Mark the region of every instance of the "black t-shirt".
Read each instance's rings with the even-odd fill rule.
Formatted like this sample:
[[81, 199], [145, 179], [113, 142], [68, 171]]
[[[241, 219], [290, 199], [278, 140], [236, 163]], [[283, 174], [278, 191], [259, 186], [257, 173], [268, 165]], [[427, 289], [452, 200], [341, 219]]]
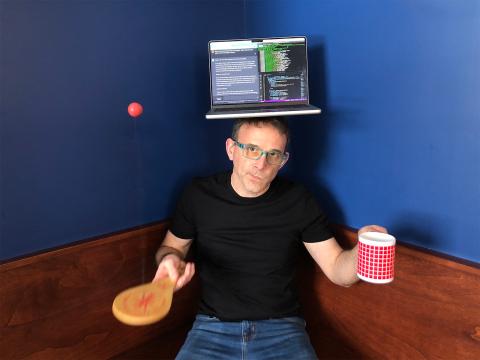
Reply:
[[254, 198], [240, 197], [231, 186], [231, 172], [195, 179], [184, 191], [177, 206], [170, 231], [176, 236], [183, 239], [193, 239], [196, 250], [196, 270], [200, 276], [202, 287], [202, 296], [199, 313], [211, 315], [227, 321], [256, 320], [298, 315], [299, 307], [296, 291], [293, 285], [296, 259], [303, 242], [316, 242], [323, 241], [333, 236], [327, 225], [326, 217], [319, 208], [313, 196], [301, 186], [279, 177], [275, 178], [266, 193]]

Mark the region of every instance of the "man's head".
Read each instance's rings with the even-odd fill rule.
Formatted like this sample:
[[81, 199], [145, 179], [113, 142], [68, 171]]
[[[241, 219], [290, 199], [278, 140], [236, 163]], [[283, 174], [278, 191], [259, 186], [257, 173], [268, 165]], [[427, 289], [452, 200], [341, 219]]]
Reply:
[[269, 125], [277, 129], [281, 134], [285, 135], [287, 140], [287, 145], [289, 141], [289, 131], [288, 124], [286, 118], [276, 117], [266, 117], [264, 118], [249, 118], [239, 119], [235, 120], [233, 125], [232, 134], [231, 138], [237, 140], [238, 140], [238, 133], [240, 128], [244, 125], [249, 125], [260, 126]]
[[240, 196], [247, 197], [256, 197], [261, 195], [267, 191], [271, 183], [280, 169], [288, 159], [288, 155], [285, 151], [288, 141], [289, 134], [287, 122], [281, 118], [254, 118], [237, 120], [234, 124], [232, 134], [232, 138], [227, 139], [226, 144], [226, 150], [229, 157], [233, 162], [233, 171], [231, 181], [233, 188]]

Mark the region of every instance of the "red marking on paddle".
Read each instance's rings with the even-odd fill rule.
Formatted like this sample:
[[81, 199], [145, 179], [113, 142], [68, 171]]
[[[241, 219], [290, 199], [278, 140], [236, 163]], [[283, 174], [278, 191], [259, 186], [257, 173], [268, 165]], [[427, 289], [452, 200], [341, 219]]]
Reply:
[[153, 293], [148, 293], [146, 296], [144, 292], [141, 299], [138, 303], [137, 305], [140, 309], [141, 308], [143, 307], [143, 311], [145, 315], [147, 308], [154, 298], [155, 297]]

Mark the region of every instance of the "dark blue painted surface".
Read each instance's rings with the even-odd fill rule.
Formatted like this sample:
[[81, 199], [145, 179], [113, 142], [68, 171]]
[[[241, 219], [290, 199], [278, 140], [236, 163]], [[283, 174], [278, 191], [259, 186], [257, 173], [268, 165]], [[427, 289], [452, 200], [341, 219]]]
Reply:
[[[228, 123], [208, 123], [203, 117], [209, 107], [207, 42], [212, 39], [244, 37], [243, 1], [0, 1], [0, 169], [1, 173], [0, 194], [0, 258], [4, 259], [166, 218], [170, 214], [179, 189], [191, 175], [211, 172], [227, 165], [223, 141], [230, 131]], [[138, 101], [144, 105], [144, 114], [136, 120], [129, 117], [126, 108], [131, 101]]]
[[307, 35], [310, 41], [310, 74], [313, 102], [324, 107], [324, 115], [311, 119], [298, 117], [290, 120], [293, 126], [292, 158], [286, 172], [306, 182], [322, 199], [334, 220], [357, 227], [372, 223], [384, 224], [401, 240], [478, 262], [480, 258], [480, 127], [480, 3], [476, 1], [298, 1], [246, 1], [246, 33], [250, 37], [267, 36]]
[[[284, 172], [301, 180], [316, 192], [333, 219], [356, 227], [370, 223], [385, 224], [401, 240], [479, 262], [480, 252], [477, 236], [480, 230], [480, 106], [477, 99], [480, 92], [480, 4], [475, 1], [282, 1], [0, 1], [0, 259], [4, 259], [169, 217], [179, 189], [190, 176], [209, 173], [228, 166], [224, 153], [223, 139], [230, 133], [230, 121], [206, 122], [203, 116], [209, 106], [207, 40], [259, 36], [308, 35], [310, 42], [310, 77], [313, 102], [325, 109], [321, 117], [292, 117], [292, 157]], [[132, 121], [125, 110], [129, 102], [137, 100], [146, 108], [141, 118]]]

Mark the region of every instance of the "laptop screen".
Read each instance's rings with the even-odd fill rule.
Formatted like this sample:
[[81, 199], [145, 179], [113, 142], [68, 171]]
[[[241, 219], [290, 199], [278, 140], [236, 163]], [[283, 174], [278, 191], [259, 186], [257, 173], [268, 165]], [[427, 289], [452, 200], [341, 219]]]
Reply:
[[239, 40], [209, 41], [211, 102], [212, 107], [251, 106], [264, 106], [303, 104], [308, 103], [307, 49], [305, 37], [291, 37], [287, 38], [274, 38]]

